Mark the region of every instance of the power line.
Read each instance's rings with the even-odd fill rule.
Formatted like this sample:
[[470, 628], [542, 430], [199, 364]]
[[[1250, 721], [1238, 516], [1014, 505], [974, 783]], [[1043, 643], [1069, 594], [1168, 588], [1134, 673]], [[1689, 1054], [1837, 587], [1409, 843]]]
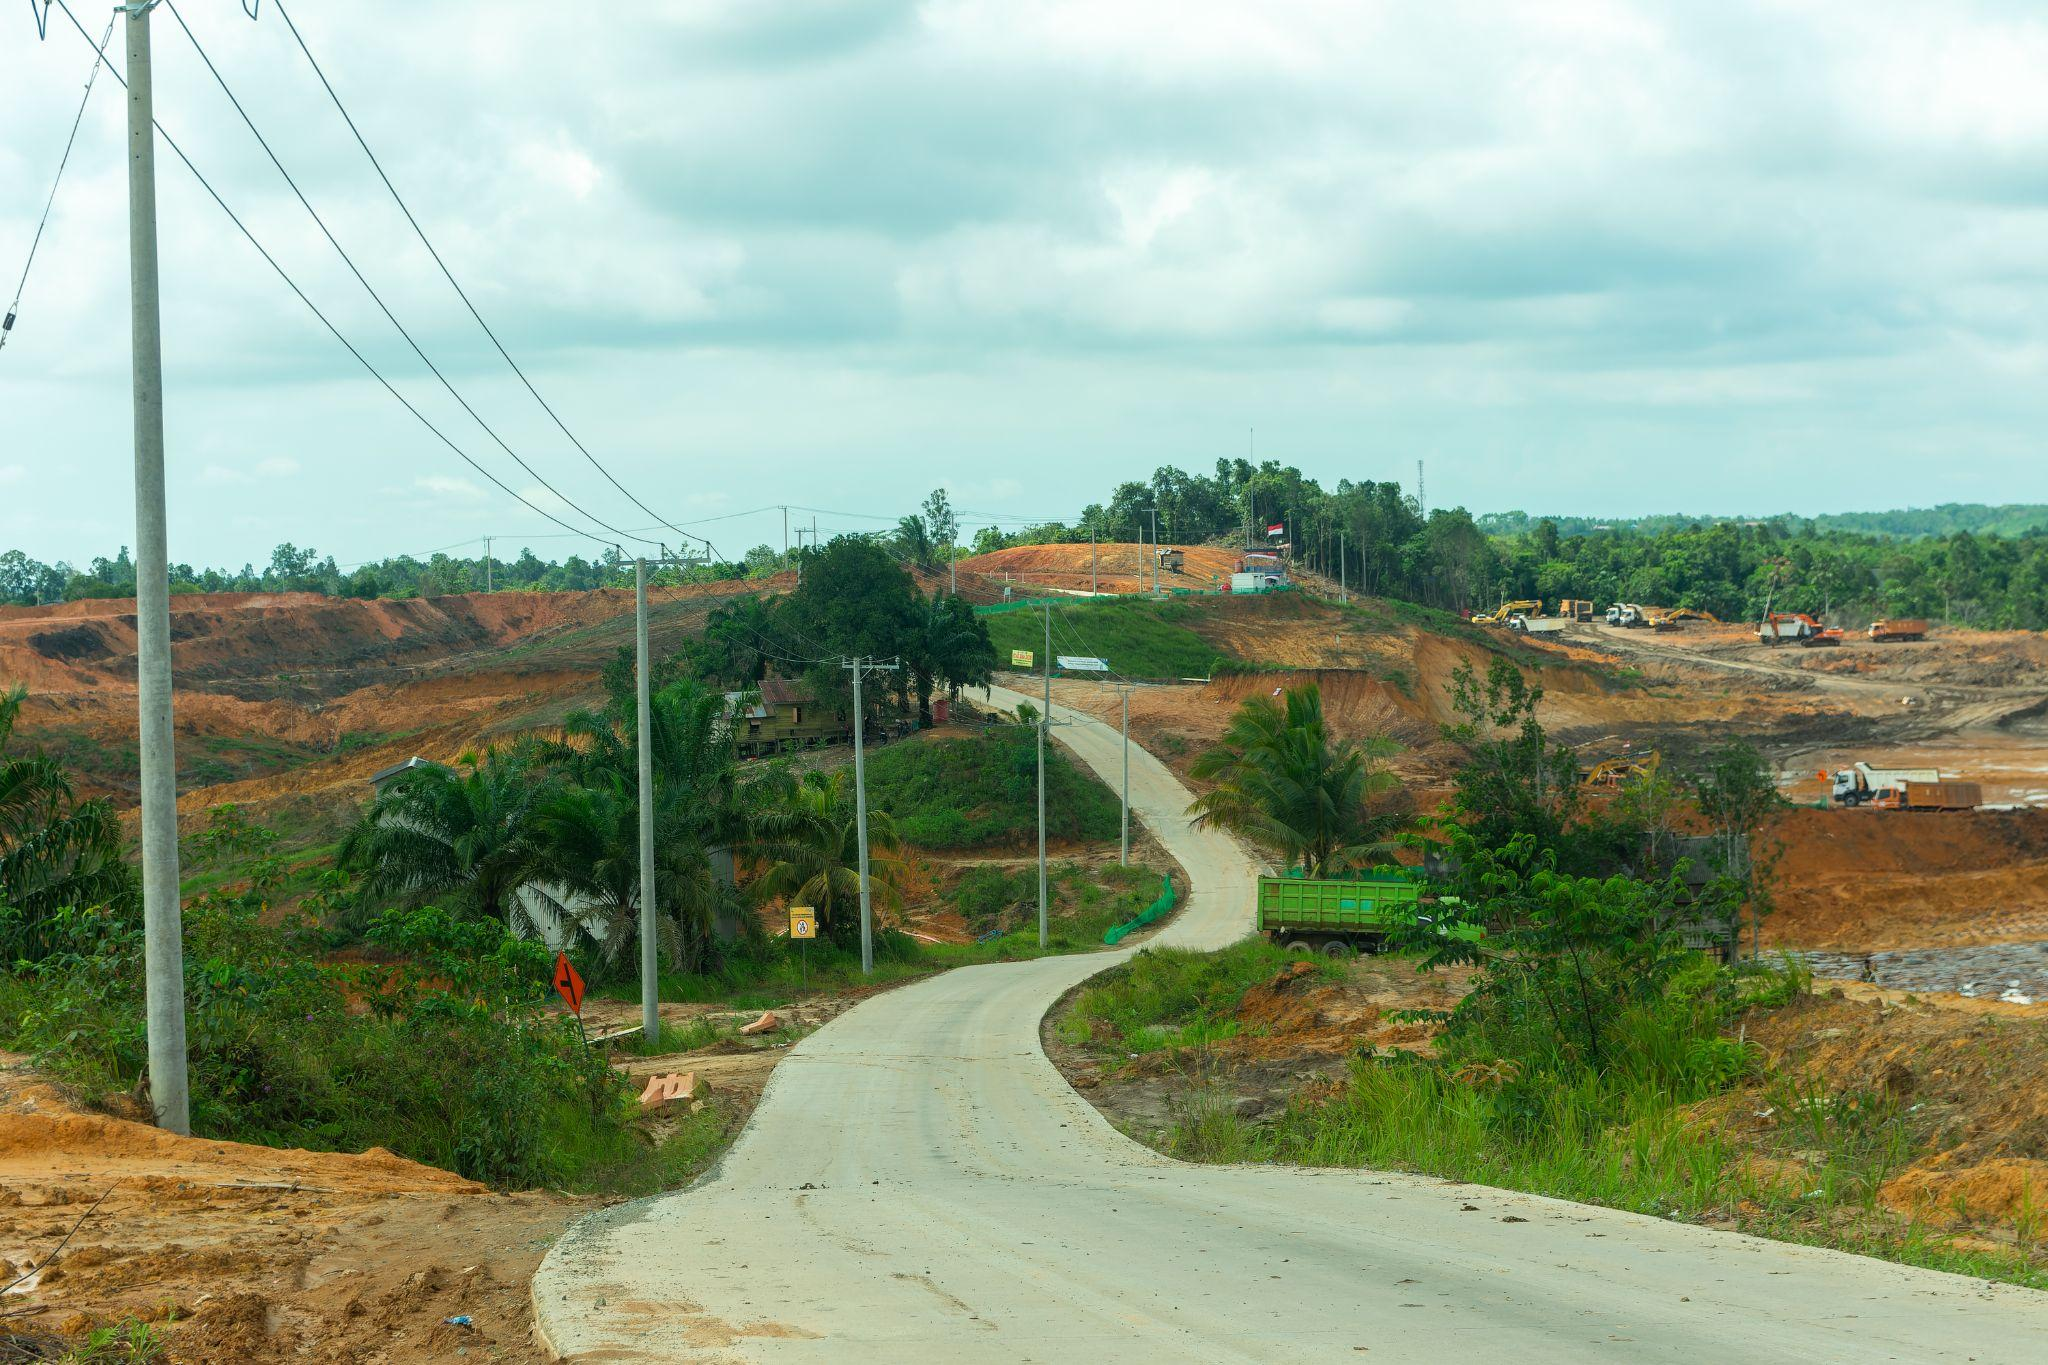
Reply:
[[[469, 466], [517, 502], [551, 522], [580, 537], [602, 544], [612, 543], [605, 538], [578, 527], [537, 506], [499, 479], [440, 430], [377, 369], [312, 301], [239, 218], [159, 121], [152, 120], [153, 127], [211, 198], [286, 285], [373, 378], [419, 422]], [[88, 45], [93, 41], [64, 0], [55, 0], [75, 30]], [[108, 72], [126, 88], [126, 79], [109, 65]]]
[[629, 491], [585, 446], [542, 395], [507, 350], [461, 286], [376, 157], [280, 0], [275, 6], [300, 49], [377, 174], [442, 273], [489, 340], [537, 403], [583, 456], [622, 494], [642, 511], [679, 535], [685, 534]]
[[431, 373], [497, 446], [541, 486], [583, 517], [610, 532], [650, 544], [659, 543], [612, 525], [565, 495], [514, 451], [443, 373], [386, 304], [300, 188], [240, 102], [173, 2], [164, 2], [208, 70], [283, 179], [359, 283]]
[[[95, 62], [90, 72], [53, 181], [41, 218], [35, 231], [13, 300], [0, 324], [0, 350], [4, 348], [16, 321], [30, 271], [46, 227], [97, 77], [105, 61], [106, 47], [110, 42], [115, 20], [110, 17], [106, 33], [96, 46]], [[44, 9], [39, 27], [47, 21], [47, 8]]]

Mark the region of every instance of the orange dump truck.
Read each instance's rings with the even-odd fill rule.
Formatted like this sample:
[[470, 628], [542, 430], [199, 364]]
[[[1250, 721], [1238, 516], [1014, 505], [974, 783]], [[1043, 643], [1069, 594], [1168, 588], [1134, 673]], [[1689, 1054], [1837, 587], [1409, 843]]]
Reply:
[[1925, 638], [1929, 628], [1928, 621], [1917, 619], [1879, 620], [1872, 623], [1868, 629], [1868, 636], [1872, 641], [1889, 642], [1917, 641]]
[[1916, 781], [1908, 780], [1887, 791], [1880, 791], [1868, 804], [1878, 809], [1945, 811], [1964, 811], [1973, 809], [1982, 803], [1982, 790], [1977, 782], [1947, 780], [1937, 781]]

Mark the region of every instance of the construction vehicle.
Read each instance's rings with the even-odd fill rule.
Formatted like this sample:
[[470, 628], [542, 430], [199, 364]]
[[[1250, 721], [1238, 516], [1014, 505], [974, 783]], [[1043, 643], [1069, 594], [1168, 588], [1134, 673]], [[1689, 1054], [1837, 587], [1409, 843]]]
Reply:
[[1507, 625], [1510, 630], [1533, 635], [1542, 635], [1562, 633], [1572, 622], [1562, 617], [1530, 617], [1517, 614], [1509, 617]]
[[1981, 787], [1974, 782], [1945, 779], [1937, 768], [1878, 768], [1862, 761], [1831, 774], [1823, 770], [1819, 776], [1830, 783], [1830, 803], [1842, 807], [1870, 806], [1876, 809], [1917, 810], [1969, 810], [1982, 803]]
[[1616, 603], [1607, 609], [1604, 619], [1608, 625], [1630, 628], [1640, 627], [1648, 623], [1648, 613], [1644, 608], [1636, 604], [1628, 603]]
[[1168, 547], [1155, 550], [1155, 555], [1159, 568], [1176, 574], [1184, 572], [1184, 551], [1179, 548]]
[[1702, 610], [1682, 607], [1658, 613], [1651, 623], [1654, 629], [1674, 629], [1684, 622], [1699, 621], [1715, 624], [1721, 624], [1720, 619], [1712, 613]]
[[[1294, 876], [1260, 876], [1256, 888], [1257, 930], [1269, 940], [1289, 952], [1343, 958], [1357, 952], [1379, 952], [1392, 930], [1431, 921], [1423, 886], [1397, 870], [1388, 870], [1360, 880], [1311, 879]], [[1475, 926], [1455, 926], [1450, 932], [1458, 937], [1476, 939], [1480, 933]]]
[[1474, 624], [1493, 625], [1504, 625], [1514, 616], [1539, 616], [1543, 607], [1540, 599], [1522, 599], [1504, 602], [1498, 609], [1490, 613], [1476, 614], [1470, 618]]
[[1650, 750], [1639, 754], [1626, 754], [1600, 761], [1580, 777], [1580, 789], [1585, 792], [1612, 792], [1635, 780], [1646, 778], [1657, 772], [1661, 764], [1660, 751]]
[[1872, 623], [1868, 629], [1868, 638], [1875, 642], [1898, 642], [1923, 640], [1928, 633], [1929, 623], [1922, 619], [1907, 619], [1895, 620], [1881, 619]]
[[1843, 638], [1843, 631], [1839, 628], [1826, 626], [1817, 618], [1805, 613], [1768, 613], [1757, 627], [1758, 640], [1766, 644], [1775, 645], [1789, 641], [1804, 646], [1838, 646]]
[[1560, 601], [1557, 610], [1557, 617], [1576, 622], [1591, 622], [1595, 612], [1595, 605], [1591, 600], [1566, 598]]

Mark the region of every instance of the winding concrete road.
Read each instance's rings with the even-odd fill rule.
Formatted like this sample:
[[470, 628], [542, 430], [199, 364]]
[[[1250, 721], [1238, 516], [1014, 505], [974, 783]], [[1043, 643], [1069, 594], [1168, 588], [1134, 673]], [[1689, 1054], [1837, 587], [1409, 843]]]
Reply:
[[[1037, 1042], [1042, 1014], [1070, 986], [1126, 956], [1109, 953], [960, 969], [867, 1001], [793, 1048], [728, 1157], [692, 1189], [610, 1209], [576, 1225], [549, 1254], [532, 1287], [540, 1334], [556, 1353], [581, 1361], [1301, 1361], [1949, 1361], [2012, 1362], [2048, 1360], [2048, 1295], [1611, 1211], [1391, 1173], [1181, 1165], [1120, 1136], [1060, 1078]], [[1189, 827], [1186, 791], [1163, 764], [1132, 750], [1132, 807], [1184, 864], [1197, 890], [1157, 941], [1206, 949], [1248, 932], [1251, 864], [1229, 838]], [[1117, 781], [1121, 745], [1114, 729], [1057, 705], [1061, 739], [1108, 780]]]

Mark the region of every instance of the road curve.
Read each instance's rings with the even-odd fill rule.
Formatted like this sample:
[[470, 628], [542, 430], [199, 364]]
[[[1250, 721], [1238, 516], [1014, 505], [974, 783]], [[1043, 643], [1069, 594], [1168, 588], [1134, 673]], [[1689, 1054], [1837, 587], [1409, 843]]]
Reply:
[[[1537, 1197], [1391, 1173], [1184, 1165], [1122, 1137], [1055, 1072], [1037, 1041], [1042, 1013], [1071, 985], [1127, 956], [1109, 953], [960, 969], [869, 1000], [792, 1049], [727, 1158], [691, 1189], [609, 1209], [575, 1225], [548, 1255], [532, 1286], [539, 1335], [561, 1357], [590, 1361], [1236, 1361], [1489, 1359], [1548, 1361], [2012, 1361], [2048, 1359], [2048, 1295]], [[1189, 827], [1186, 791], [1160, 762], [1132, 749], [1132, 808], [1187, 867], [1196, 892], [1156, 942], [1219, 947], [1249, 930], [1250, 863], [1229, 838]], [[1058, 705], [1062, 741], [1113, 783], [1121, 757], [1115, 730]]]

